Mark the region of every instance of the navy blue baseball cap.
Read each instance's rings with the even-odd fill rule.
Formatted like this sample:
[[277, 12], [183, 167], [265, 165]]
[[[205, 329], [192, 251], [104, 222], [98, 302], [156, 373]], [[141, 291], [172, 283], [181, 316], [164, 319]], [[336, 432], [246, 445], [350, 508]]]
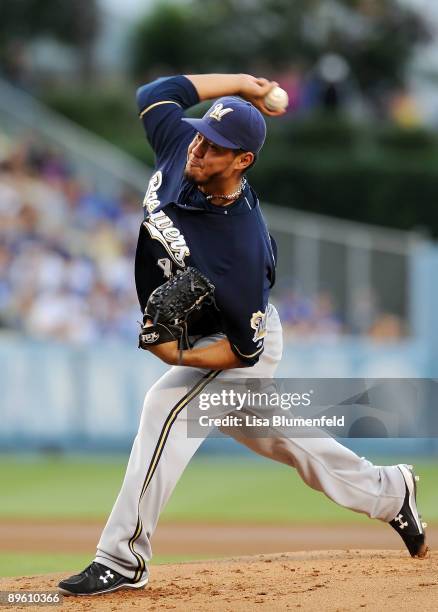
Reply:
[[241, 98], [233, 96], [226, 96], [217, 100], [201, 119], [184, 118], [181, 120], [188, 123], [209, 140], [218, 145], [226, 148], [243, 150], [258, 153], [262, 147], [266, 136], [266, 124], [263, 116], [257, 108], [249, 102]]

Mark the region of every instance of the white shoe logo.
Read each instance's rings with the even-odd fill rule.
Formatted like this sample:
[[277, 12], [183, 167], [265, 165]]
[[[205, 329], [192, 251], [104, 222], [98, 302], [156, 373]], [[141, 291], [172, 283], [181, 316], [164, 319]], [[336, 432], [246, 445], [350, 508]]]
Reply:
[[399, 525], [400, 529], [404, 529], [404, 527], [408, 526], [408, 522], [403, 522], [403, 515], [401, 514], [399, 514], [394, 520], [399, 522]]
[[209, 117], [216, 119], [217, 121], [221, 121], [222, 117], [228, 113], [233, 112], [233, 108], [225, 108], [224, 110], [222, 103], [217, 103], [214, 107], [212, 111], [209, 115]]
[[113, 579], [114, 577], [110, 570], [106, 570], [105, 575], [106, 576], [100, 576], [99, 579], [103, 581], [104, 584], [107, 584], [108, 580], [109, 579]]

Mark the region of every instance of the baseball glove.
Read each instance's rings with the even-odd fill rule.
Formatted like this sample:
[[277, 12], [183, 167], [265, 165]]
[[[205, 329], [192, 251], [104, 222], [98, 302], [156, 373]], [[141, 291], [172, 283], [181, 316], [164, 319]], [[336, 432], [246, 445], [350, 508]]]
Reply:
[[[139, 348], [147, 349], [151, 346], [178, 340], [180, 349], [188, 348], [187, 329], [187, 320], [191, 313], [206, 304], [213, 302], [215, 286], [196, 268], [189, 267], [184, 271], [178, 271], [176, 275], [153, 291], [148, 300], [139, 337]], [[152, 320], [152, 325], [148, 324]]]

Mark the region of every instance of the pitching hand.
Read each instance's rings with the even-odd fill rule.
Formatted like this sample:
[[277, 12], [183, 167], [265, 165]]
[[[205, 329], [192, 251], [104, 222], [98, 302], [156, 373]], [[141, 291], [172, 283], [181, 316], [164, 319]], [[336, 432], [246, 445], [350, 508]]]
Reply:
[[274, 81], [270, 81], [264, 78], [258, 78], [245, 74], [241, 74], [241, 87], [239, 93], [240, 96], [250, 102], [264, 114], [268, 116], [280, 116], [285, 114], [286, 110], [272, 111], [267, 108], [264, 103], [264, 98], [270, 90], [279, 85]]

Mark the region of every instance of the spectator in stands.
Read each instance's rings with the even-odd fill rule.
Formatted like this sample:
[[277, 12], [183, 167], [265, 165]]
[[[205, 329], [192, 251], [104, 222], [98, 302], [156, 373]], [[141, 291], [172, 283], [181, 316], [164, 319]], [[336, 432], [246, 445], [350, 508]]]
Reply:
[[124, 193], [118, 198], [111, 199], [103, 197], [79, 181], [64, 156], [53, 148], [37, 146], [31, 138], [12, 145], [0, 166], [0, 223], [1, 231], [0, 254], [0, 285], [1, 325], [22, 331], [34, 337], [80, 343], [90, 342], [101, 336], [133, 339], [137, 334], [138, 309], [131, 269], [131, 260], [135, 250], [138, 228], [140, 194]]
[[282, 320], [284, 331], [286, 336], [299, 338], [310, 337], [322, 339], [332, 339], [337, 337], [343, 333], [343, 327], [340, 316], [336, 312], [333, 299], [329, 292], [325, 291], [319, 292], [315, 296], [309, 297], [296, 290], [289, 289], [282, 293], [278, 301], [277, 306]]

